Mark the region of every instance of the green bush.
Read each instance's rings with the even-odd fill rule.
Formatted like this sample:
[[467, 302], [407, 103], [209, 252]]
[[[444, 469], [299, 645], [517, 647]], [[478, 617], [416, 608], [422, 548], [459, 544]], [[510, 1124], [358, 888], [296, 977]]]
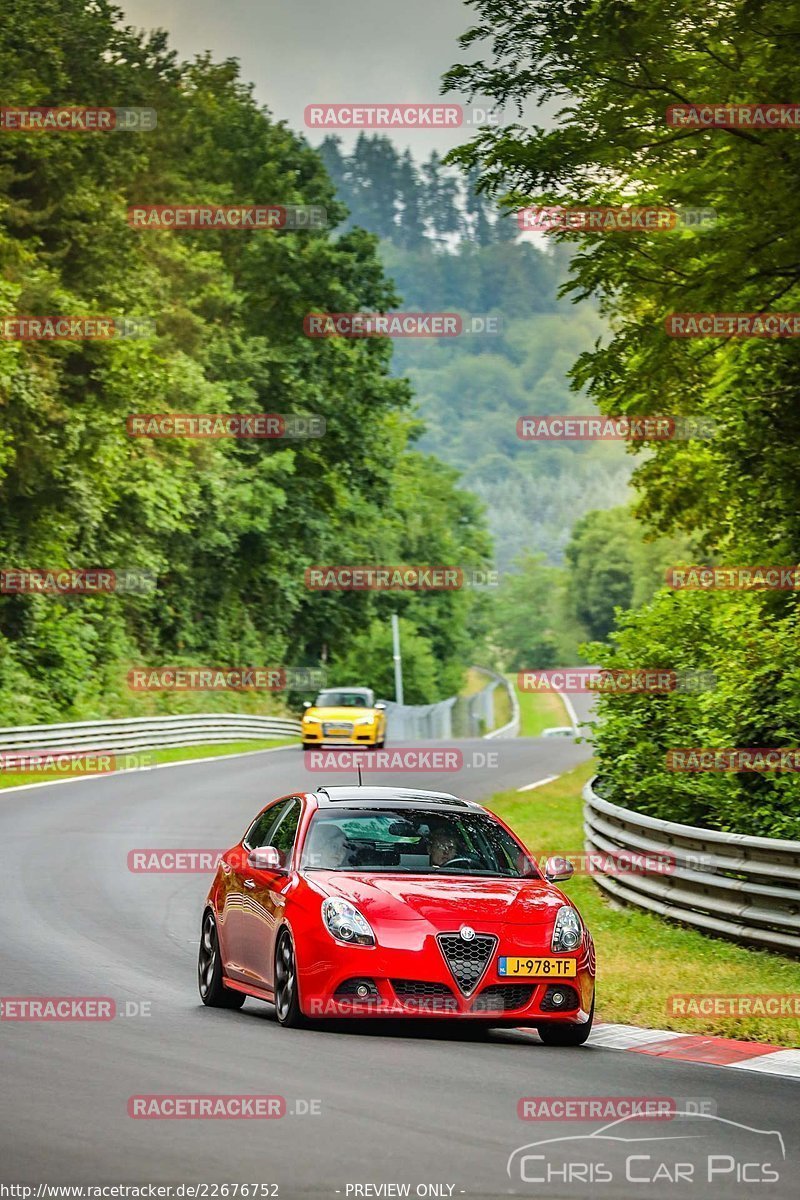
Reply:
[[652, 816], [713, 829], [782, 838], [800, 838], [800, 782], [793, 772], [734, 773], [673, 771], [666, 767], [667, 750], [685, 748], [784, 748], [800, 746], [800, 621], [796, 599], [758, 593], [670, 592], [662, 589], [648, 607], [620, 616], [620, 630], [612, 636], [613, 647], [597, 643], [583, 648], [591, 661], [605, 667], [700, 669], [714, 672], [717, 685], [708, 691], [601, 695], [598, 699], [599, 724], [595, 738], [602, 779], [601, 792], [608, 799]]

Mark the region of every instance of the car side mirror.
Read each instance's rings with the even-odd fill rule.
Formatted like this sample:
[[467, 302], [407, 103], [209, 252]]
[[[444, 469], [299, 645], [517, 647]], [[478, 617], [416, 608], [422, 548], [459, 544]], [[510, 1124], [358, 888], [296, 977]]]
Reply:
[[373, 707], [377, 710], [386, 710], [386, 704], [382, 701], [377, 701]]
[[574, 873], [574, 868], [573, 864], [564, 858], [559, 856], [551, 856], [546, 861], [544, 867], [545, 878], [550, 882], [564, 882], [570, 879]]
[[303, 709], [308, 709], [312, 707], [312, 703], [309, 701], [304, 701], [302, 705]]
[[280, 852], [273, 846], [266, 846], [253, 849], [248, 853], [247, 862], [250, 867], [257, 870], [268, 871], [282, 870], [282, 862]]

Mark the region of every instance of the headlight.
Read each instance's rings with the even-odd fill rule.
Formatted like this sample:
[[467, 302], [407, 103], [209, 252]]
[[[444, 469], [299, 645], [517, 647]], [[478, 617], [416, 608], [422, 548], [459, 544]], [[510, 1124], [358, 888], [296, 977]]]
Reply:
[[557, 914], [552, 939], [552, 951], [557, 952], [574, 950], [580, 945], [582, 937], [582, 926], [576, 910], [570, 906], [565, 905], [560, 908]]
[[322, 916], [326, 929], [336, 941], [352, 945], [375, 946], [376, 942], [375, 936], [369, 924], [359, 911], [348, 901], [342, 898], [328, 898], [322, 904]]
[[356, 719], [354, 723], [357, 726], [361, 726], [370, 725], [374, 723], [374, 717], [370, 716]]
[[306, 724], [314, 724], [316, 725], [321, 724], [321, 720], [319, 718], [308, 716], [304, 716], [302, 720]]

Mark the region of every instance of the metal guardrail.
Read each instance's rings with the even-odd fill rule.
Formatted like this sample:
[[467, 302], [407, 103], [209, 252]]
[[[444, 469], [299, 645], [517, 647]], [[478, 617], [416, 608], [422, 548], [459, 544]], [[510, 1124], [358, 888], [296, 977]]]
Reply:
[[594, 877], [599, 886], [615, 899], [739, 942], [800, 957], [800, 842], [706, 830], [640, 814], [611, 803], [596, 794], [594, 778], [583, 788], [586, 849], [604, 856], [610, 863], [621, 851], [627, 855], [669, 856], [669, 871], [595, 872]]
[[452, 737], [452, 711], [456, 701], [455, 696], [429, 705], [400, 705], [393, 701], [385, 701], [387, 722], [386, 727], [387, 735], [395, 745], [411, 740], [444, 739]]
[[52, 750], [101, 750], [114, 751], [147, 749], [202, 744], [217, 744], [226, 742], [299, 736], [301, 724], [296, 720], [247, 714], [219, 714], [213, 713], [82, 722], [0, 728], [0, 754]]
[[512, 715], [510, 720], [506, 725], [492, 730], [484, 735], [487, 739], [513, 738], [519, 736], [520, 724], [520, 710], [515, 688], [504, 676], [484, 668], [477, 668], [494, 679], [494, 686], [492, 690], [492, 696], [495, 686], [502, 686], [506, 691], [509, 697]]
[[[407, 739], [440, 739], [474, 737], [496, 738], [517, 736], [519, 729], [519, 707], [514, 689], [503, 676], [482, 667], [472, 667], [490, 678], [490, 682], [483, 689], [469, 696], [454, 696], [430, 705], [399, 705], [392, 701], [384, 701], [387, 712], [387, 732], [394, 744]], [[494, 723], [494, 690], [501, 685], [506, 688], [509, 694], [512, 711], [512, 720], [504, 726], [487, 733], [482, 732]]]

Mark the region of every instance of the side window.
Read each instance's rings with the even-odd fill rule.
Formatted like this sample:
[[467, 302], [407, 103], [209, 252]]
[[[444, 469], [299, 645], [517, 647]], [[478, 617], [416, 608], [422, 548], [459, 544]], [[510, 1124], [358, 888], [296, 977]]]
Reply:
[[290, 806], [280, 820], [278, 826], [271, 831], [271, 839], [270, 844], [280, 851], [281, 857], [281, 865], [285, 867], [290, 859], [301, 815], [301, 802], [296, 799], [289, 802]]
[[249, 849], [254, 849], [270, 845], [272, 834], [278, 823], [295, 801], [290, 798], [268, 808], [259, 816], [247, 832], [244, 841]]

